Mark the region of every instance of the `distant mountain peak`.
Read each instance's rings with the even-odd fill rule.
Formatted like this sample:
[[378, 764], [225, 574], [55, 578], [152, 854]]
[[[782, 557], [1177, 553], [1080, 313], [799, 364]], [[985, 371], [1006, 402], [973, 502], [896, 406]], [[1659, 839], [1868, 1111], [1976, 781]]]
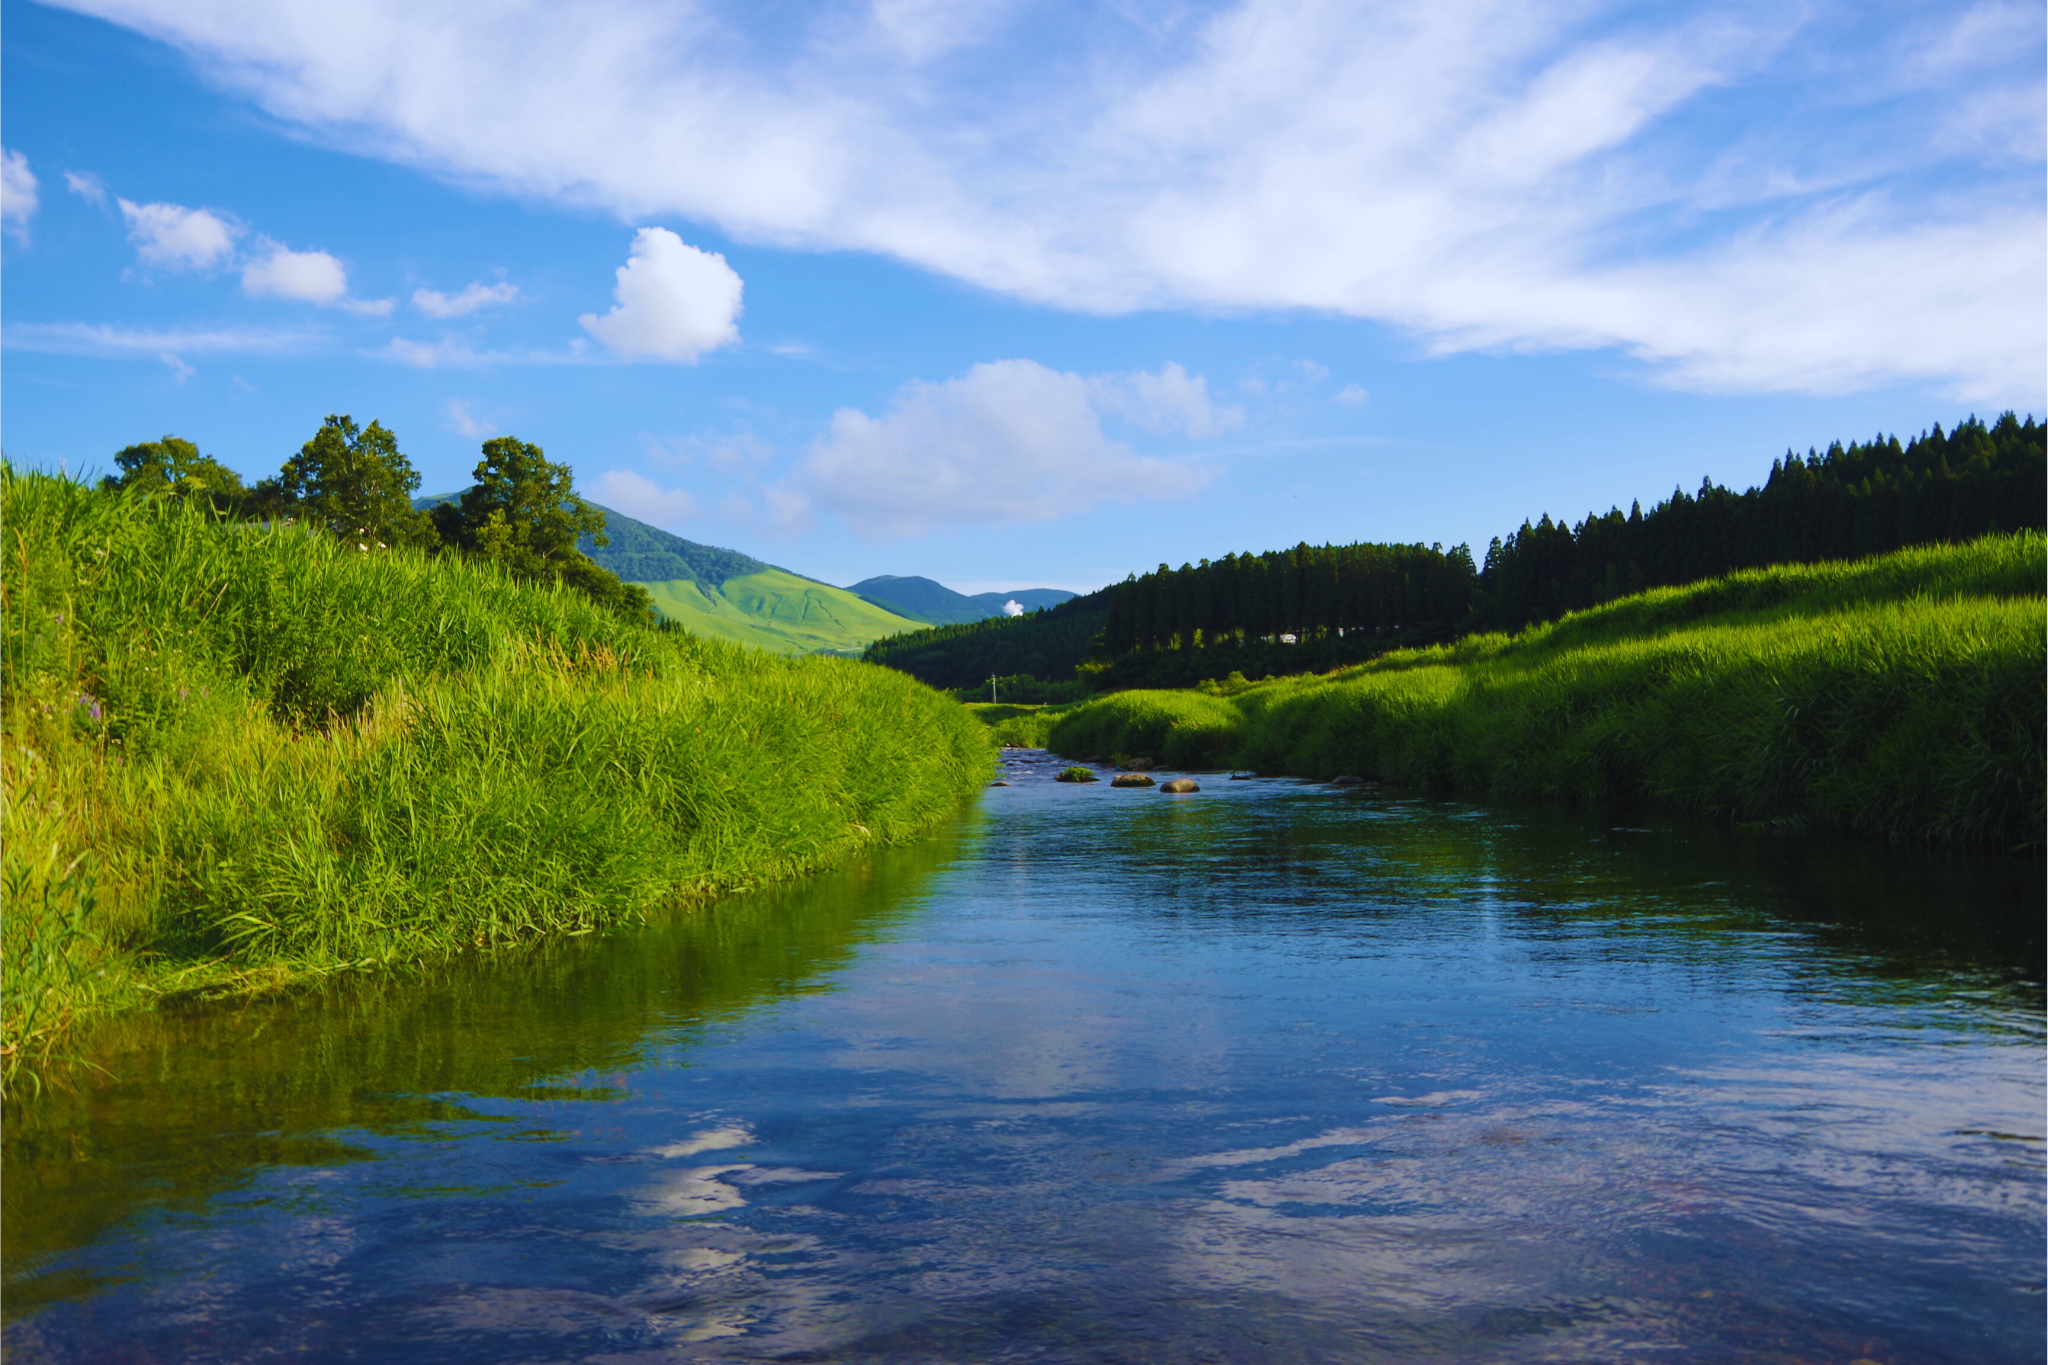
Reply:
[[[849, 586], [847, 590], [880, 607], [938, 625], [958, 624], [1058, 605], [1076, 594], [1060, 589], [1030, 589], [965, 595], [923, 576], [878, 575]], [[1019, 610], [1015, 613], [1006, 610], [1013, 602]]]

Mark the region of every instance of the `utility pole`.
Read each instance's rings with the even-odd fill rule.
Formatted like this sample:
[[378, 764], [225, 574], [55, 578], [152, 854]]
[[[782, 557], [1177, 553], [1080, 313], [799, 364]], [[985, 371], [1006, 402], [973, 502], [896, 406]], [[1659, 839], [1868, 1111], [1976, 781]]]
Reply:
[[997, 679], [992, 673], [988, 680], [991, 688], [991, 704], [995, 703], [997, 699], [996, 687]]

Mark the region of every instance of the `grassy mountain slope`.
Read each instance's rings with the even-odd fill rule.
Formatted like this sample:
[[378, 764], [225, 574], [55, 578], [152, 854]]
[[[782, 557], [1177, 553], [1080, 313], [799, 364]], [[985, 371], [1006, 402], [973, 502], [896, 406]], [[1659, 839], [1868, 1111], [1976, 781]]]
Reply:
[[[785, 654], [824, 652], [856, 655], [874, 640], [921, 627], [925, 622], [861, 599], [856, 593], [804, 577], [733, 550], [688, 540], [592, 502], [606, 517], [607, 546], [598, 546], [587, 535], [578, 542], [584, 554], [625, 581], [645, 586], [662, 616], [694, 634]], [[415, 500], [419, 507], [459, 496], [453, 493]]]
[[1469, 795], [1651, 804], [1741, 821], [1831, 828], [1897, 839], [2014, 850], [2042, 845], [2048, 694], [2044, 694], [2044, 538], [2030, 531], [1843, 562], [1758, 569], [1621, 599], [1512, 636], [1478, 634], [1439, 648], [1397, 651], [1329, 675], [1279, 679], [1218, 696], [1196, 691], [1123, 691], [1063, 713], [1050, 732], [1049, 746], [1071, 755], [1143, 755], [1177, 766], [1237, 765], [1318, 778], [1345, 773]]
[[1015, 600], [1028, 611], [1055, 606], [1076, 596], [1071, 592], [1055, 589], [1025, 589], [1004, 593], [961, 594], [933, 580], [919, 576], [880, 575], [849, 586], [846, 590], [897, 614], [934, 625], [960, 624], [1003, 615], [1005, 603]]
[[915, 628], [918, 624], [841, 590], [772, 567], [729, 578], [714, 586], [692, 578], [644, 584], [660, 614], [694, 634], [789, 653], [858, 653], [874, 640]]

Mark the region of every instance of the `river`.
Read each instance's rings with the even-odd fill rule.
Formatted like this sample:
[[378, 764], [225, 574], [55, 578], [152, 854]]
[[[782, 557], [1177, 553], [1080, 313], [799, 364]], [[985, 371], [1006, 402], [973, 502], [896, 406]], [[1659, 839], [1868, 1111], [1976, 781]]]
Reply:
[[3, 1161], [8, 1361], [566, 1361], [1152, 1362], [1515, 1361], [1999, 1362], [2043, 1360], [2043, 874], [2039, 859], [1967, 859], [1762, 831], [1429, 801], [1380, 790], [1203, 775], [1198, 795], [1054, 783], [1050, 754], [1010, 751], [1008, 780], [931, 840], [640, 929], [237, 1005], [194, 1005], [111, 1022], [90, 1035], [93, 1072], [7, 1109]]

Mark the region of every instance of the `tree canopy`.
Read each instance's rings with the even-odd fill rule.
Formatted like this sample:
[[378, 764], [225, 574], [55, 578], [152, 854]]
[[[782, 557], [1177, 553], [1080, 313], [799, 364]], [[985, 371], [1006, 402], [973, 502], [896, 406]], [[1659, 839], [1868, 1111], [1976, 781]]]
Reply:
[[249, 495], [239, 475], [211, 456], [203, 455], [195, 443], [167, 434], [157, 441], [129, 445], [113, 457], [120, 474], [103, 477], [102, 486], [111, 489], [135, 488], [175, 496], [205, 496], [219, 511], [236, 510]]
[[506, 435], [482, 443], [482, 458], [473, 471], [473, 485], [456, 501], [437, 505], [431, 519], [443, 543], [496, 564], [521, 581], [560, 581], [611, 607], [630, 613], [651, 613], [651, 600], [643, 587], [627, 584], [580, 552], [578, 536], [589, 535], [594, 545], [607, 546], [604, 514], [573, 492], [573, 472], [567, 464], [547, 461], [541, 447]]
[[435, 546], [440, 540], [427, 516], [411, 506], [421, 478], [398, 447], [396, 435], [376, 421], [360, 429], [349, 415], [329, 415], [313, 438], [283, 466], [274, 485], [268, 481], [258, 489], [265, 494], [274, 486], [286, 505], [336, 536], [379, 548], [395, 545]]

